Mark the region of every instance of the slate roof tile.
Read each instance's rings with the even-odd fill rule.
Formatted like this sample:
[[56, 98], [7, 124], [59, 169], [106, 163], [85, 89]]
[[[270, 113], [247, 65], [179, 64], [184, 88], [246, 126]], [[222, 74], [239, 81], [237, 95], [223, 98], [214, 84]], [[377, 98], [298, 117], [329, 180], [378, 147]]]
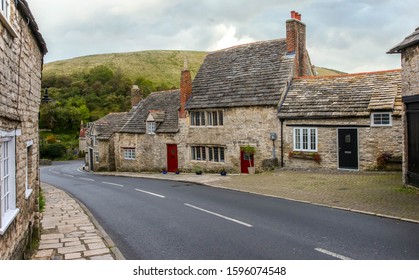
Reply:
[[393, 111], [393, 114], [400, 115], [402, 107], [401, 98], [401, 75], [400, 70], [393, 70], [371, 73], [364, 73], [327, 77], [304, 77], [294, 79], [285, 99], [280, 108], [278, 115], [281, 118], [302, 118], [306, 117], [319, 118], [352, 117], [369, 116], [372, 111]]
[[242, 45], [218, 51], [208, 54], [197, 74], [193, 82], [193, 94], [186, 107], [188, 109], [216, 108], [231, 107], [249, 106], [278, 105], [282, 94], [292, 76], [293, 60], [293, 56], [286, 56], [286, 43], [285, 39], [265, 41]]
[[178, 132], [178, 123], [180, 103], [180, 94], [179, 90], [172, 90], [170, 91], [163, 91], [151, 93], [148, 97], [140, 101], [137, 107], [129, 112], [125, 117], [119, 132], [124, 133], [133, 133], [146, 134], [146, 122], [147, 118], [150, 113], [156, 118], [156, 134], [161, 133], [174, 133]]
[[103, 140], [107, 140], [116, 132], [120, 129], [121, 123], [121, 122], [126, 115], [128, 113], [124, 112], [119, 112], [121, 113], [110, 113], [104, 117], [94, 122], [94, 127], [97, 135], [97, 139]]

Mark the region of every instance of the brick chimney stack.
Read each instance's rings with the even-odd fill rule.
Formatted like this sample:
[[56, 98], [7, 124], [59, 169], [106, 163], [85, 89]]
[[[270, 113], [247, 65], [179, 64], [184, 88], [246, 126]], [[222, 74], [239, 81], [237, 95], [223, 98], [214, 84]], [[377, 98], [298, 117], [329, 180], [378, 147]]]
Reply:
[[301, 76], [310, 75], [312, 71], [309, 65], [309, 61], [306, 52], [306, 25], [301, 22], [301, 14], [295, 11], [291, 11], [291, 19], [286, 21], [286, 34], [287, 54], [291, 55], [295, 54], [295, 76]]
[[131, 105], [133, 108], [137, 106], [138, 104], [142, 99], [142, 93], [138, 85], [133, 85], [131, 89]]
[[180, 90], [180, 106], [179, 117], [182, 118], [186, 118], [186, 111], [185, 107], [187, 102], [191, 96], [192, 94], [192, 81], [191, 74], [188, 68], [188, 62], [186, 58], [185, 57], [184, 67], [181, 73]]

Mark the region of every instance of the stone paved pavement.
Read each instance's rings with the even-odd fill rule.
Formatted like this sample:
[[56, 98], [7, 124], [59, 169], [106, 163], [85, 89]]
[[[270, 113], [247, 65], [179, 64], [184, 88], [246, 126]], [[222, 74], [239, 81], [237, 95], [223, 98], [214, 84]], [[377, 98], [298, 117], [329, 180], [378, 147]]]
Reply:
[[39, 260], [105, 260], [124, 259], [119, 251], [91, 215], [87, 215], [88, 210], [83, 207], [65, 192], [43, 182], [41, 186], [46, 201], [46, 205], [41, 220], [41, 238], [38, 250], [34, 255], [32, 259]]

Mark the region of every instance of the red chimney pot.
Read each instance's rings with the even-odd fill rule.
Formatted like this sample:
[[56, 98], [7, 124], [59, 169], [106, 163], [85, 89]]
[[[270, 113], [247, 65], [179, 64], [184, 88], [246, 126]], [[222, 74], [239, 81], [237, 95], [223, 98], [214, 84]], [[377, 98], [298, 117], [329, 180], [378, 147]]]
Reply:
[[294, 19], [295, 19], [296, 13], [295, 11], [291, 11], [291, 18]]

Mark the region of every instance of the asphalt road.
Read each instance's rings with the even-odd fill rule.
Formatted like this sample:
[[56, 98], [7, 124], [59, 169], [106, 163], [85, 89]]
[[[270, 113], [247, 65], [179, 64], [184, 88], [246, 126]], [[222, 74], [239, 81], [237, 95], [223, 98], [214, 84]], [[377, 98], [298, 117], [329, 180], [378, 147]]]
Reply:
[[91, 212], [127, 259], [166, 259], [170, 260], [195, 259], [254, 259], [319, 260], [338, 259], [384, 260], [391, 259], [419, 259], [419, 224], [377, 217], [275, 198], [181, 182], [97, 175], [78, 170], [81, 162], [67, 162], [41, 168], [41, 180], [66, 191], [82, 202]]

